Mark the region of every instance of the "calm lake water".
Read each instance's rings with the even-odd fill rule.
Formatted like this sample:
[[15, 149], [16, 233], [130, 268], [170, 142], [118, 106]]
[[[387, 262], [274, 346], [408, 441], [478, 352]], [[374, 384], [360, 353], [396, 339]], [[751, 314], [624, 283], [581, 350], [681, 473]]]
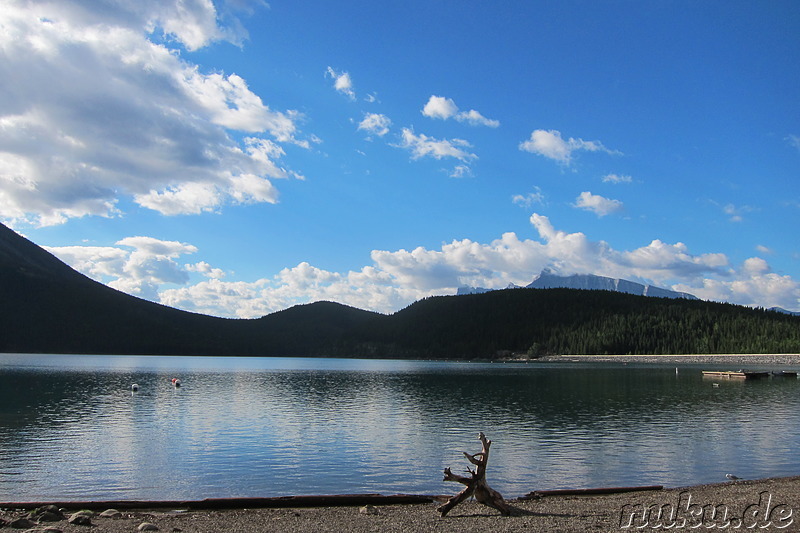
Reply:
[[[478, 431], [483, 431], [493, 442], [487, 477], [491, 485], [509, 498], [539, 489], [662, 484], [672, 486], [724, 481], [726, 472], [747, 478], [800, 475], [800, 380], [779, 377], [754, 381], [721, 381], [718, 388], [700, 374], [713, 365], [674, 367], [602, 364], [494, 364], [376, 360], [276, 358], [211, 358], [31, 355], [0, 355], [0, 501], [114, 500], [121, 499], [189, 499], [347, 493], [456, 493], [461, 485], [441, 482], [444, 467], [462, 472], [468, 465], [460, 451], [479, 452]], [[180, 389], [169, 384], [172, 376], [182, 380]]]

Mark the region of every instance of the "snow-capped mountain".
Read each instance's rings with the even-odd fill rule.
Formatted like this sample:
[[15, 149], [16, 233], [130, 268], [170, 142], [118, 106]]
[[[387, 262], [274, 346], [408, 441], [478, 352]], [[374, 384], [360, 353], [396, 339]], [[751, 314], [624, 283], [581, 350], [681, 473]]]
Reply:
[[773, 311], [777, 312], [791, 315], [800, 316], [800, 312], [790, 311], [780, 307], [775, 306], [777, 307], [772, 307], [767, 310], [769, 311]]
[[[678, 292], [650, 285], [646, 285], [622, 279], [586, 274], [578, 274], [567, 276], [560, 276], [546, 269], [524, 288], [535, 288], [539, 289], [552, 288], [568, 288], [590, 290], [606, 290], [653, 297], [697, 299], [694, 295], [683, 292]], [[494, 290], [479, 287], [459, 287], [456, 294], [478, 294]]]

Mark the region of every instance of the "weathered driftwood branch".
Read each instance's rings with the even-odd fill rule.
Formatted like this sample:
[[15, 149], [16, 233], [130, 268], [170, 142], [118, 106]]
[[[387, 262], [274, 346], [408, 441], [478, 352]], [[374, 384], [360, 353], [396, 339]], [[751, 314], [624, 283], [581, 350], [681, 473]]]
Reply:
[[467, 469], [470, 477], [461, 476], [452, 473], [449, 467], [444, 470], [444, 481], [454, 481], [465, 485], [464, 489], [437, 509], [444, 517], [452, 508], [473, 495], [478, 502], [496, 509], [502, 514], [508, 516], [512, 511], [504, 500], [501, 494], [490, 487], [486, 481], [485, 477], [491, 441], [486, 439], [485, 435], [481, 432], [478, 436], [482, 444], [482, 451], [476, 454], [470, 454], [462, 452], [469, 462], [476, 466], [475, 470]]

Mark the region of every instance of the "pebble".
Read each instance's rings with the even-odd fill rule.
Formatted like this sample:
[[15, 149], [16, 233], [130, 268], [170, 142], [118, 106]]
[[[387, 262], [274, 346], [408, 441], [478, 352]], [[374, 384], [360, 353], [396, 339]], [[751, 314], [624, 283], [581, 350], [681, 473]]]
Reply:
[[375, 515], [379, 514], [379, 512], [377, 508], [371, 505], [365, 505], [358, 510], [362, 514]]
[[158, 531], [159, 529], [155, 524], [148, 522], [143, 522], [137, 527], [138, 531]]
[[105, 518], [120, 518], [122, 517], [122, 513], [115, 509], [108, 509], [104, 511], [98, 515]]

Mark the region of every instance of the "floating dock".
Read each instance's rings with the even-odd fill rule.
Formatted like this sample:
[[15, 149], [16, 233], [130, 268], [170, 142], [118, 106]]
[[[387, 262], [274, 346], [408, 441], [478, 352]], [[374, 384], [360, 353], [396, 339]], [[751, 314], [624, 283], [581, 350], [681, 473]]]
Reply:
[[770, 372], [737, 370], [739, 371], [702, 371], [703, 377], [729, 379], [758, 379], [770, 376]]

